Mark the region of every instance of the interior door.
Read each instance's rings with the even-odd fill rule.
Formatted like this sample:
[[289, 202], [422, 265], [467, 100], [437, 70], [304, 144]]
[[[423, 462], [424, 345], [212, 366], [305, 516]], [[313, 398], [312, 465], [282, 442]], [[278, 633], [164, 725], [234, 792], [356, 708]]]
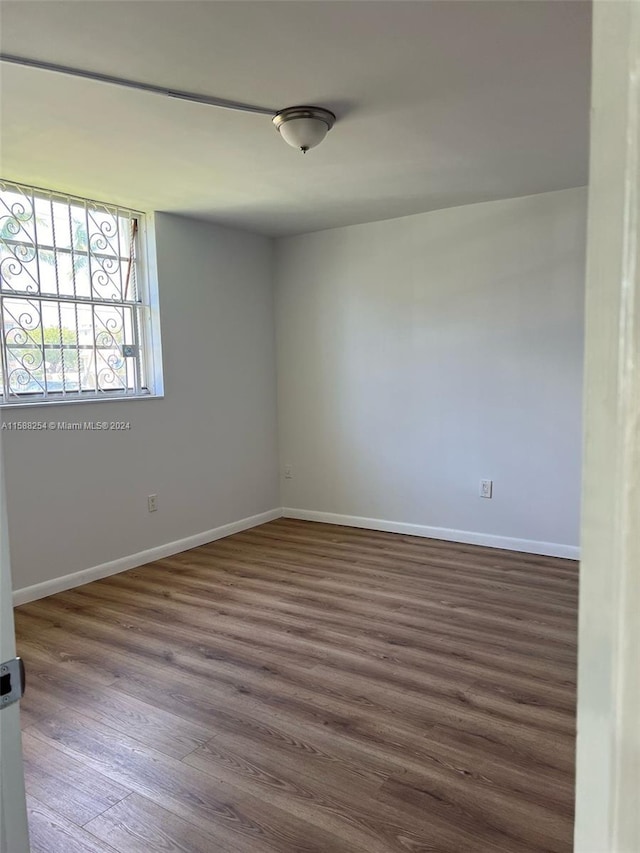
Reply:
[[[29, 853], [29, 843], [22, 758], [19, 707], [19, 700], [11, 703], [11, 694], [6, 693], [9, 688], [15, 689], [18, 674], [9, 667], [7, 672], [2, 672], [2, 692], [5, 696], [0, 696], [0, 853]], [[0, 429], [0, 664], [14, 660], [16, 652], [12, 600], [12, 588], [9, 555], [3, 456], [2, 447], [2, 433]]]

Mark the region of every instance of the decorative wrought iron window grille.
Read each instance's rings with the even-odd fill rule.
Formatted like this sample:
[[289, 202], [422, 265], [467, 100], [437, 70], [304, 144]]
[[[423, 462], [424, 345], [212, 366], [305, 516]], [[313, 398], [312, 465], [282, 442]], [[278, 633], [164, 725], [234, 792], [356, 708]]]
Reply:
[[143, 396], [154, 393], [150, 348], [151, 344], [150, 309], [143, 251], [144, 217], [140, 213], [123, 208], [0, 180], [0, 404], [11, 404]]

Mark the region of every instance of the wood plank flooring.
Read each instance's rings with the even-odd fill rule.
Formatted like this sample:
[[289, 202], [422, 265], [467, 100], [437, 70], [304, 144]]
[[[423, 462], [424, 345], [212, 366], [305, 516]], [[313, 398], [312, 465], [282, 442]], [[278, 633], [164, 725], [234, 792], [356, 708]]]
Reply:
[[18, 645], [27, 667], [27, 691], [21, 707], [33, 853], [497, 853], [570, 853], [572, 846], [578, 564], [568, 561], [342, 527], [281, 519], [199, 548], [16, 609]]

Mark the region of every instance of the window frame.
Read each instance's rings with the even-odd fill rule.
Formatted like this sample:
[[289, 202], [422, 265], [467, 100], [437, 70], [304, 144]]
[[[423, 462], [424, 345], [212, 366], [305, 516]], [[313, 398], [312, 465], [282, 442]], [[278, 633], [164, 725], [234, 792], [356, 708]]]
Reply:
[[[96, 205], [102, 206], [111, 213], [125, 212], [137, 220], [136, 247], [136, 282], [138, 294], [137, 309], [139, 358], [146, 382], [146, 386], [135, 391], [124, 389], [97, 390], [99, 389], [49, 391], [44, 398], [40, 393], [30, 399], [26, 391], [24, 395], [0, 393], [0, 412], [18, 408], [82, 404], [162, 398], [164, 394], [160, 324], [159, 296], [156, 257], [155, 224], [153, 214], [130, 207], [96, 199], [92, 199], [59, 190], [35, 186], [6, 178], [0, 178], [0, 183], [19, 188], [28, 199], [42, 198], [67, 204]], [[100, 300], [76, 299], [71, 298], [63, 301], [70, 305], [100, 304]], [[5, 340], [0, 331], [0, 358], [7, 359], [4, 354]], [[50, 301], [60, 303], [60, 293], [50, 295]], [[11, 298], [10, 292], [2, 291], [2, 296]], [[44, 295], [39, 291], [33, 295], [40, 299]], [[36, 251], [42, 244], [35, 242]], [[111, 304], [105, 299], [105, 305]]]

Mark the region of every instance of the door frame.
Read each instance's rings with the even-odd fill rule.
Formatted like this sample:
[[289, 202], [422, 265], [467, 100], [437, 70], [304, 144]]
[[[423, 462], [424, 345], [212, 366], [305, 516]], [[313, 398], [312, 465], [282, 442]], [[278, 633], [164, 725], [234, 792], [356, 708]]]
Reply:
[[[0, 710], [0, 853], [29, 853], [29, 841], [22, 755], [19, 701]], [[2, 432], [0, 428], [0, 663], [12, 659], [16, 653], [7, 521]]]
[[640, 253], [640, 4], [637, 0], [596, 0], [593, 7], [592, 114], [587, 250], [584, 439], [579, 617], [575, 853], [637, 853], [640, 849], [640, 569]]

